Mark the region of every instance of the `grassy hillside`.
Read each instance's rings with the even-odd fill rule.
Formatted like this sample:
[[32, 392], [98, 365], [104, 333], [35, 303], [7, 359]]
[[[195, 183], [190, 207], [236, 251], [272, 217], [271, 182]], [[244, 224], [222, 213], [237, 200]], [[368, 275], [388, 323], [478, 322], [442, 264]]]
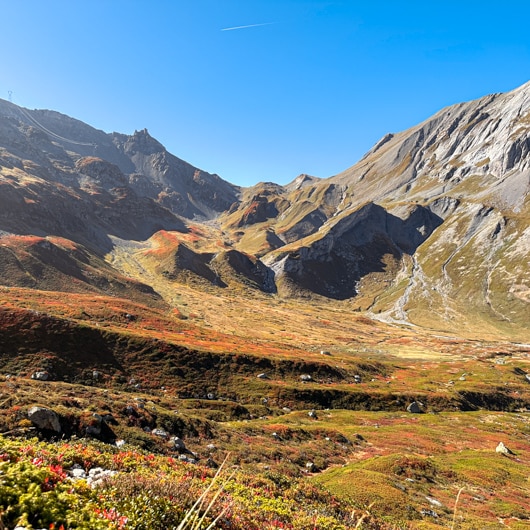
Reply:
[[[182, 285], [177, 294], [180, 310], [148, 306], [113, 297], [60, 293], [5, 287], [0, 290], [1, 360], [0, 401], [3, 454], [26, 454], [8, 447], [28, 447], [26, 457], [4, 457], [4, 473], [28, 473], [27, 487], [39, 498], [53, 482], [58, 504], [64, 477], [52, 465], [70, 466], [78, 460], [60, 454], [83, 453], [87, 470], [98, 465], [128, 474], [111, 481], [102, 494], [104, 511], [94, 512], [94, 494], [77, 484], [75, 493], [81, 516], [98, 523], [77, 522], [63, 504], [45, 520], [29, 520], [36, 528], [56, 522], [56, 528], [119, 528], [127, 516], [126, 528], [162, 528], [160, 520], [177, 522], [212, 474], [204, 466], [218, 466], [228, 454], [227, 469], [237, 465], [237, 477], [230, 479], [215, 507], [230, 506], [230, 517], [216, 528], [499, 528], [524, 528], [528, 522], [529, 426], [530, 390], [529, 346], [497, 340], [436, 335], [415, 328], [390, 326], [348, 310], [347, 303], [307, 304], [260, 295], [251, 302], [203, 293]], [[62, 442], [48, 445], [59, 434], [38, 429], [27, 417], [33, 406], [49, 407], [59, 416]], [[2, 505], [4, 523], [9, 528], [24, 515], [18, 508], [26, 486], [12, 486], [17, 490]], [[420, 415], [406, 412], [412, 401], [422, 402]], [[155, 491], [155, 499], [139, 513], [147, 491]], [[514, 454], [505, 455], [494, 451], [501, 440]], [[161, 469], [168, 484], [163, 492], [158, 484]], [[171, 436], [182, 438], [186, 449], [175, 447]], [[38, 372], [47, 372], [48, 380], [31, 379]], [[45, 454], [45, 470], [35, 463]], [[48, 442], [23, 441], [36, 436]]]

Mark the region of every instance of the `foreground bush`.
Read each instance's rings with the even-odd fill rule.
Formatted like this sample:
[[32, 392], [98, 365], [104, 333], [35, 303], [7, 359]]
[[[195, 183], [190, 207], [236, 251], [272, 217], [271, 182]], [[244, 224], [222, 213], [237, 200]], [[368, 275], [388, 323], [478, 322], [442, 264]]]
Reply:
[[[356, 528], [384, 528], [376, 522], [353, 520], [351, 507], [347, 506], [325, 491], [300, 479], [279, 480], [274, 476], [245, 474], [239, 470], [223, 470], [217, 478], [213, 470], [196, 465], [186, 464], [172, 458], [134, 451], [124, 451], [99, 443], [46, 443], [35, 440], [25, 441], [7, 439], [0, 436], [0, 527], [13, 528], [18, 525], [28, 528], [64, 529], [165, 530], [178, 528], [240, 530], [268, 530], [279, 529], [302, 530], [346, 530]], [[86, 479], [72, 480], [67, 472], [75, 463], [87, 471], [97, 466], [118, 472], [95, 487], [88, 486]], [[181, 526], [191, 512], [195, 501], [200, 498], [204, 501], [195, 507], [196, 517], [193, 526]]]

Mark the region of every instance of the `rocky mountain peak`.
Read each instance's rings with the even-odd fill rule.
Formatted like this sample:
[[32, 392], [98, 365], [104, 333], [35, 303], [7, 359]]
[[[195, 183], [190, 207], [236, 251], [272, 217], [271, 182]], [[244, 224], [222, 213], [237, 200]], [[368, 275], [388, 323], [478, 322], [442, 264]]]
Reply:
[[122, 149], [128, 154], [132, 156], [138, 152], [145, 155], [151, 155], [156, 153], [167, 152], [164, 146], [149, 134], [148, 130], [145, 128], [139, 131], [135, 131], [131, 136], [127, 136]]
[[337, 176], [336, 180], [343, 183], [364, 182], [363, 187], [368, 199], [395, 198], [404, 192], [410, 197], [416, 193], [418, 199], [432, 199], [445, 194], [451, 189], [462, 186], [462, 182], [474, 183], [471, 191], [506, 208], [521, 208], [528, 189], [530, 162], [530, 82], [507, 94], [495, 94], [473, 101], [447, 107], [419, 125], [401, 133], [387, 135], [354, 166]]

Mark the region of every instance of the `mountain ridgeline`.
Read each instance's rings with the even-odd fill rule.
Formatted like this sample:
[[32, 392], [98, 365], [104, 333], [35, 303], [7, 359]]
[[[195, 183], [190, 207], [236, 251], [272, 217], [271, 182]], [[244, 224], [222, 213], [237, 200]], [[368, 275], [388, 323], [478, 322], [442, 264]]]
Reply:
[[129, 135], [103, 132], [55, 111], [25, 109], [0, 99], [0, 284], [38, 289], [114, 295], [154, 304], [176, 305], [172, 293], [181, 285], [220, 294], [231, 292], [246, 297], [257, 295], [304, 298], [309, 303], [330, 298], [386, 322], [457, 331], [472, 325], [520, 338], [530, 322], [530, 82], [515, 90], [448, 107], [410, 130], [384, 136], [359, 162], [338, 175], [324, 179], [302, 174], [286, 186], [266, 182], [244, 189], [192, 166], [171, 154], [144, 129]]

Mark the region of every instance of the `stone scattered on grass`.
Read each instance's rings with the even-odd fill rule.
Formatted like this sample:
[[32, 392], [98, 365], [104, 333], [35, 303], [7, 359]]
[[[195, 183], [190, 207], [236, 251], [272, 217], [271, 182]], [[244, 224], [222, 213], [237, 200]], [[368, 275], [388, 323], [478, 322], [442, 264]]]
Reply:
[[502, 441], [497, 445], [496, 450], [496, 452], [501, 454], [510, 455], [514, 455], [515, 453], [505, 446], [505, 445]]
[[438, 507], [442, 507], [443, 505], [441, 502], [434, 498], [427, 496], [426, 495], [426, 500], [432, 505]]
[[61, 427], [58, 415], [52, 410], [45, 407], [33, 406], [28, 412], [28, 418], [38, 429], [53, 431], [59, 433], [61, 432]]
[[151, 431], [153, 435], [163, 438], [167, 438], [168, 437], [168, 433], [163, 429], [159, 428], [155, 428]]
[[187, 447], [182, 439], [176, 436], [172, 436], [170, 440], [174, 448], [180, 451], [187, 451]]
[[406, 410], [410, 413], [416, 413], [414, 414], [422, 413], [423, 411], [423, 407], [424, 405], [420, 402], [418, 401], [414, 401], [408, 405]]
[[434, 518], [438, 518], [438, 514], [435, 511], [431, 510], [422, 509], [420, 513], [425, 516], [433, 517]]
[[181, 461], [187, 463], [194, 464], [198, 463], [196, 459], [186, 455], [182, 454], [177, 458]]
[[50, 374], [46, 371], [36, 371], [31, 375], [31, 379], [42, 381], [48, 381], [50, 378]]

